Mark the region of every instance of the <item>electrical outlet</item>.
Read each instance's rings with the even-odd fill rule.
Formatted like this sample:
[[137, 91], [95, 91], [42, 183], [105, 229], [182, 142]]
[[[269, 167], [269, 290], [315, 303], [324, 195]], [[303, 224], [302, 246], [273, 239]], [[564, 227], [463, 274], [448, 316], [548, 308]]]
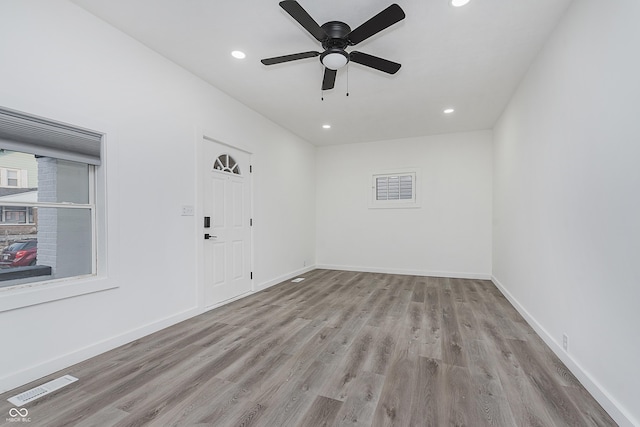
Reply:
[[184, 216], [194, 216], [194, 206], [190, 205], [183, 205], [181, 208], [181, 215]]
[[563, 334], [563, 338], [562, 345], [564, 350], [567, 351], [568, 351], [568, 336], [565, 334]]

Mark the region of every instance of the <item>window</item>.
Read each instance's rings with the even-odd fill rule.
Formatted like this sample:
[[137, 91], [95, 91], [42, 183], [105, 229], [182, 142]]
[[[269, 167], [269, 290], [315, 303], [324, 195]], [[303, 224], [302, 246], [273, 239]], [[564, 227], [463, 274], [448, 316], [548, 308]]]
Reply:
[[7, 186], [13, 187], [17, 187], [19, 186], [18, 175], [18, 171], [14, 170], [7, 170]]
[[4, 206], [0, 206], [0, 225], [21, 224], [34, 224], [34, 212], [36, 208], [28, 207]]
[[[37, 166], [37, 187], [30, 189], [31, 197], [24, 196], [26, 192], [16, 192], [0, 197], [0, 287], [13, 284], [13, 280], [21, 278], [20, 271], [32, 280], [55, 279], [94, 274], [94, 260], [93, 235], [95, 211], [92, 187], [94, 166], [51, 157], [31, 155], [32, 160]], [[11, 160], [11, 152], [0, 153], [0, 165]], [[32, 249], [27, 256], [23, 247], [27, 242]], [[23, 267], [34, 267], [27, 270]]]
[[0, 167], [0, 187], [9, 187], [16, 188], [23, 187], [23, 176], [26, 176], [27, 171], [25, 170], [11, 169], [3, 167]]
[[217, 158], [214, 164], [213, 168], [216, 170], [240, 175], [241, 174], [239, 166], [235, 160], [229, 155], [223, 154]]
[[6, 181], [0, 191], [0, 288], [38, 281], [95, 275], [97, 262], [96, 237], [95, 169], [100, 164], [101, 134], [0, 108], [0, 168]]
[[416, 189], [416, 185], [417, 171], [413, 170], [409, 171], [403, 170], [399, 170], [392, 173], [380, 173], [372, 175], [372, 193], [370, 203], [370, 208], [404, 208], [419, 207]]

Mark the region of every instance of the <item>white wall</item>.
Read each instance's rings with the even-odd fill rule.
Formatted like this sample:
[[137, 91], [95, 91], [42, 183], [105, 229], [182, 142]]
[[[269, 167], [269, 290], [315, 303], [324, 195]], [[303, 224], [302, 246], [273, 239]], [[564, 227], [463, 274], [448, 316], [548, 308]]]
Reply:
[[0, 105], [107, 133], [105, 161], [107, 187], [106, 236], [108, 253], [106, 277], [98, 281], [117, 288], [0, 313], [0, 340], [4, 349], [0, 366], [0, 392], [200, 312], [199, 286], [201, 217], [181, 216], [181, 205], [199, 206], [196, 177], [198, 144], [203, 133], [224, 143], [241, 145], [253, 151], [254, 166], [254, 284], [258, 289], [294, 274], [315, 259], [315, 148], [72, 4], [62, 0], [3, 0], [0, 4], [0, 56], [2, 63], [0, 78]]
[[[492, 132], [482, 131], [367, 143], [319, 147], [317, 153], [317, 264], [324, 267], [411, 274], [488, 278], [491, 274], [491, 236]], [[403, 209], [370, 209], [371, 175], [376, 172], [417, 167], [420, 171], [416, 188], [421, 202], [421, 208]]]
[[[494, 228], [493, 273], [497, 282], [549, 343], [621, 425], [640, 425], [640, 342], [638, 338], [640, 290], [640, 126], [638, 103], [640, 99], [640, 2], [633, 0], [580, 0], [574, 2], [532, 67], [495, 128], [494, 155]], [[563, 333], [569, 337], [568, 354], [561, 347]]]

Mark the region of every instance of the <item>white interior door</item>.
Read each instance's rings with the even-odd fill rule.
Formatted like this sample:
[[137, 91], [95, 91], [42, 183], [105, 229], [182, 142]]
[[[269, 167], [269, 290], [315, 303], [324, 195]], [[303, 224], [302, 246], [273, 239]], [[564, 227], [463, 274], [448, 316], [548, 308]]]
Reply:
[[251, 199], [250, 154], [225, 145], [204, 139], [203, 157], [205, 174], [204, 219], [203, 224], [204, 252], [205, 305], [210, 306], [238, 296], [251, 291], [252, 284], [251, 273], [251, 244], [250, 213]]

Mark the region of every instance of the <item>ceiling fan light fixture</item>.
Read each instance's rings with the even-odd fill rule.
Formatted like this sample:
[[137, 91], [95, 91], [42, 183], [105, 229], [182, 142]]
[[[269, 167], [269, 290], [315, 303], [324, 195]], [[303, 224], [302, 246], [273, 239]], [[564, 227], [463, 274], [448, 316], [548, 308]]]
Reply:
[[331, 49], [326, 51], [321, 55], [320, 59], [323, 65], [327, 68], [333, 70], [337, 70], [341, 68], [347, 64], [349, 60], [347, 53], [343, 50], [339, 49]]
[[246, 54], [244, 52], [237, 50], [235, 50], [231, 52], [231, 54], [234, 58], [238, 59], [242, 59], [246, 58]]
[[469, 3], [470, 0], [450, 0], [450, 4], [455, 7], [460, 7], [465, 5]]

